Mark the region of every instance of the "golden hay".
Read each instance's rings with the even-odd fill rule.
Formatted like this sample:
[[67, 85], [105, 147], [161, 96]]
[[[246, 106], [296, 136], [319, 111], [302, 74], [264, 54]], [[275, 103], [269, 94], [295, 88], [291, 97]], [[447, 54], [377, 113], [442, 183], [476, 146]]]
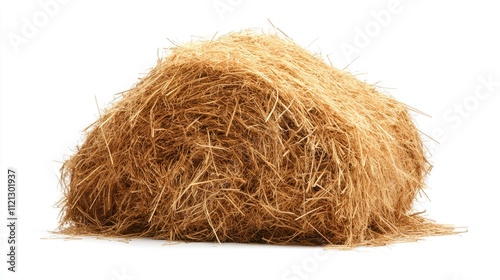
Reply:
[[87, 130], [86, 140], [63, 166], [61, 177], [64, 191], [60, 231], [69, 234], [92, 234], [127, 237], [147, 237], [170, 240], [319, 245], [327, 244], [351, 247], [361, 245], [380, 245], [403, 240], [414, 240], [424, 236], [453, 233], [453, 228], [436, 224], [412, 212], [412, 202], [424, 186], [424, 179], [430, 168], [425, 156], [420, 136], [409, 115], [407, 107], [390, 97], [379, 93], [375, 87], [360, 81], [350, 74], [332, 67], [283, 36], [246, 31], [223, 36], [215, 40], [189, 43], [172, 49], [136, 86], [128, 91]]

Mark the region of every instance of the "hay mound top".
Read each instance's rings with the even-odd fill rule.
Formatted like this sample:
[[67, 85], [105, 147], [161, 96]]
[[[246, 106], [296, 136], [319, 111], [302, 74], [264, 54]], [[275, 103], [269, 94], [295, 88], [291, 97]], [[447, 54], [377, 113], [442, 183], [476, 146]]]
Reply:
[[246, 31], [227, 35], [214, 40], [189, 43], [172, 49], [151, 71], [109, 108], [88, 128], [85, 141], [62, 167], [63, 189], [61, 231], [70, 234], [95, 234], [111, 236], [142, 237], [171, 240], [317, 245], [326, 244], [347, 246], [384, 244], [402, 240], [413, 240], [423, 236], [452, 233], [452, 228], [435, 224], [412, 212], [412, 202], [424, 186], [424, 179], [429, 169], [418, 130], [414, 126], [405, 106], [348, 73], [334, 68], [288, 39], [275, 34], [263, 34]]

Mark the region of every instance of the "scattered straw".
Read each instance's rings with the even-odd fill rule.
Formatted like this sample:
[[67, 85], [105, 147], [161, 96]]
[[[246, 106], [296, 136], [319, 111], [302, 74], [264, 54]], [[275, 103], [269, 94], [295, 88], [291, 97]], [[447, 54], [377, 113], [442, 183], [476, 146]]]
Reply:
[[378, 92], [375, 87], [360, 81], [350, 74], [332, 67], [283, 36], [262, 34], [248, 31], [228, 35], [205, 42], [193, 42], [173, 48], [140, 82], [105, 112], [87, 131], [86, 140], [62, 167], [62, 182], [64, 190], [60, 231], [69, 234], [95, 234], [107, 236], [142, 237], [171, 240], [319, 245], [326, 244], [346, 246], [377, 245], [453, 233], [453, 227], [439, 225], [412, 212], [412, 202], [424, 186], [424, 179], [430, 168], [424, 154], [422, 142], [404, 104]]

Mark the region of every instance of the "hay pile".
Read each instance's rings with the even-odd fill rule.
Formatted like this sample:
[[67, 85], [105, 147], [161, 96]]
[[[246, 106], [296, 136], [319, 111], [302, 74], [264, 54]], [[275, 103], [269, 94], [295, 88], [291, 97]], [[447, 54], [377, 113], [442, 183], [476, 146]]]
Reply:
[[169, 240], [272, 243], [277, 244], [330, 244], [346, 246], [386, 244], [395, 241], [417, 239], [422, 236], [452, 233], [452, 228], [435, 224], [412, 212], [412, 202], [424, 186], [424, 179], [430, 167], [424, 155], [422, 142], [404, 104], [378, 92], [373, 86], [360, 81], [350, 74], [332, 67], [283, 36], [246, 32], [226, 35], [211, 41], [189, 43], [172, 49], [136, 86], [128, 91], [87, 130], [86, 140], [62, 167], [63, 189], [61, 231], [70, 234], [96, 234], [109, 236], [146, 237]]

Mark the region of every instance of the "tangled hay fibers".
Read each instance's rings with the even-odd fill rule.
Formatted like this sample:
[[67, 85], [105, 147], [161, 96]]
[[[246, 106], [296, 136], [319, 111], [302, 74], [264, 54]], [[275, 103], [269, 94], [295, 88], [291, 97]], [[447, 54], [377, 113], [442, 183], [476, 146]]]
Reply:
[[62, 165], [62, 179], [63, 189], [61, 231], [70, 234], [94, 234], [110, 236], [143, 237], [171, 240], [288, 244], [329, 244], [345, 246], [378, 245], [404, 240], [414, 240], [423, 236], [453, 233], [452, 227], [438, 225], [412, 212], [412, 202], [424, 186], [424, 178], [430, 167], [424, 154], [422, 140], [408, 113], [407, 107], [388, 96], [379, 93], [373, 86], [360, 81], [350, 74], [332, 67], [283, 36], [246, 31], [223, 36], [215, 40], [189, 43], [172, 49], [150, 72], [116, 102], [87, 130], [86, 139], [73, 156]]

